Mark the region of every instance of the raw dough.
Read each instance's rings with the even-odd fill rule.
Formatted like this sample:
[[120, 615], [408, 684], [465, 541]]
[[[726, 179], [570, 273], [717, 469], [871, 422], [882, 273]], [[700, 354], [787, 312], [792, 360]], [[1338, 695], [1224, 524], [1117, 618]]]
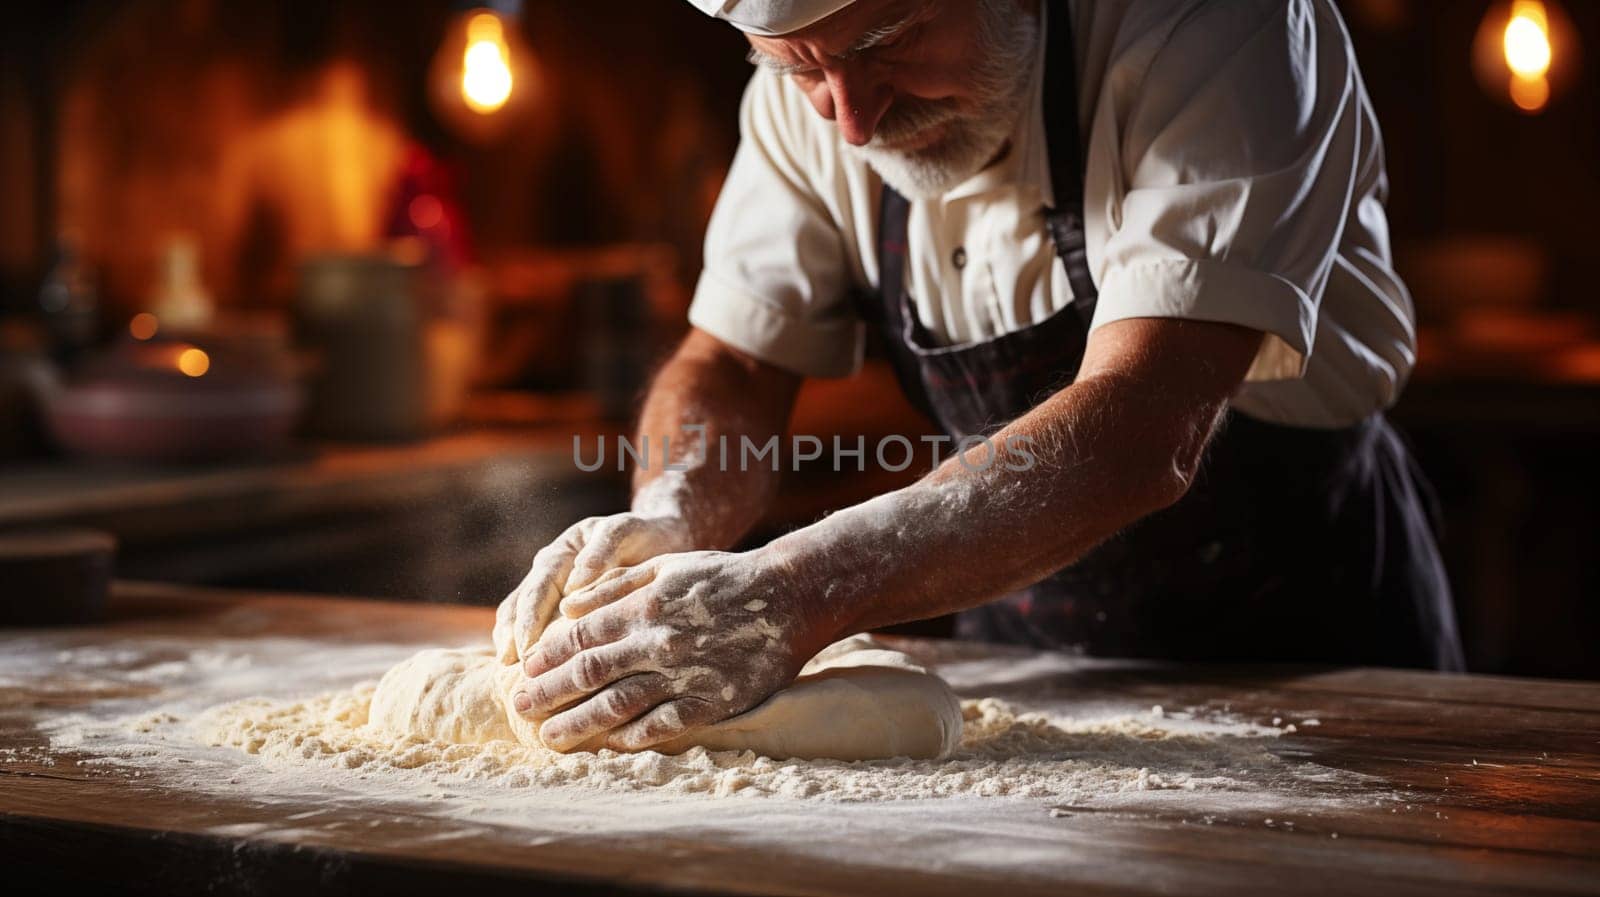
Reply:
[[[944, 681], [915, 664], [907, 655], [888, 649], [869, 638], [859, 636], [831, 645], [806, 665], [793, 683], [750, 711], [655, 747], [662, 753], [680, 753], [698, 745], [711, 750], [747, 750], [774, 758], [862, 760], [893, 757], [942, 758], [961, 741], [962, 715], [959, 702]], [[500, 664], [487, 645], [483, 649], [425, 650], [392, 668], [381, 680], [372, 699], [368, 725], [384, 733], [450, 743], [481, 743], [503, 740], [538, 746], [537, 724], [523, 719], [510, 705], [511, 694], [523, 679], [517, 666]]]

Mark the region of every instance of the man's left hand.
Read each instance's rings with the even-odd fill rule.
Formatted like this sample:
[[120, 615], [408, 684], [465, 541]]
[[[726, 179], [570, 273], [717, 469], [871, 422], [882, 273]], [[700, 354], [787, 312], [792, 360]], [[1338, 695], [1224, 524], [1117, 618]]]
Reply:
[[626, 751], [642, 750], [748, 710], [791, 681], [806, 660], [827, 641], [812, 616], [811, 597], [788, 569], [771, 563], [759, 549], [744, 553], [699, 552], [665, 555], [614, 572], [561, 600], [562, 616], [544, 634], [524, 662], [527, 679], [513, 699], [518, 712], [533, 719], [548, 717], [538, 730], [541, 740], [554, 750], [567, 751], [605, 735], [603, 746]]

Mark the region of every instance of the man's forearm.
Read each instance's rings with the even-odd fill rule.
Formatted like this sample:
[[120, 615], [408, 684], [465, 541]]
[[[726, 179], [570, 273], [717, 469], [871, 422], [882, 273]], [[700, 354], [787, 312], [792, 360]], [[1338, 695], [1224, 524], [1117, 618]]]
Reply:
[[[1260, 344], [1260, 334], [1237, 326], [1147, 320], [1110, 322], [1095, 332], [1076, 382], [998, 433], [998, 442], [1020, 456], [983, 462], [977, 445], [913, 486], [853, 508], [750, 552], [659, 552], [617, 575], [591, 580], [560, 597], [560, 610], [571, 622], [564, 634], [551, 640], [517, 640], [529, 679], [514, 700], [519, 713], [552, 713], [539, 732], [559, 749], [614, 729], [623, 748], [646, 746], [747, 709], [792, 679], [806, 660], [839, 636], [888, 624], [973, 606], [1062, 567], [1124, 524], [1179, 498], [1197, 469], [1200, 452]], [[747, 496], [770, 493], [771, 479], [714, 469], [683, 472], [688, 495], [704, 497], [723, 489], [746, 498], [735, 513], [714, 509], [701, 518], [731, 533], [755, 518]], [[720, 421], [730, 435], [742, 427], [666, 399], [668, 393], [710, 395], [691, 366], [667, 374], [686, 378], [658, 384], [648, 422], [656, 428], [688, 418]], [[721, 411], [752, 406], [723, 397]], [[713, 374], [704, 382], [726, 384], [729, 378]], [[769, 411], [764, 430], [777, 430]]]
[[[759, 445], [783, 433], [801, 379], [736, 352], [701, 331], [693, 331], [654, 379], [638, 427], [639, 442], [647, 438], [653, 456], [649, 463], [637, 467], [634, 474], [634, 512], [648, 515], [681, 517], [697, 548], [724, 549], [736, 543], [763, 514], [776, 493], [778, 474], [766, 465], [722, 465], [716, 447], [723, 441], [736, 448], [744, 437]], [[660, 446], [670, 445], [672, 466], [687, 469], [669, 470], [661, 461]]]
[[[999, 454], [984, 465], [988, 450], [981, 445], [949, 460], [916, 484], [838, 513], [772, 543], [767, 549], [776, 563], [819, 585], [813, 604], [820, 640], [973, 607], [1032, 583], [1074, 561], [1115, 532], [1183, 496], [1204, 448], [1260, 338], [1245, 333], [1232, 354], [1243, 359], [1183, 380], [1149, 375], [1137, 369], [1088, 370], [1074, 383], [990, 438]], [[1033, 460], [1005, 449], [1021, 444]]]

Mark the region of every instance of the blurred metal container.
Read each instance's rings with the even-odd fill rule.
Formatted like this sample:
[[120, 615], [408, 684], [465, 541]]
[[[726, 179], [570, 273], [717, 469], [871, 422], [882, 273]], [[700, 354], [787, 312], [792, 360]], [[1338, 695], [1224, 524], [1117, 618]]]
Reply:
[[582, 331], [584, 386], [598, 398], [602, 416], [610, 420], [627, 421], [635, 414], [648, 381], [655, 341], [647, 295], [639, 278], [622, 276], [601, 278], [585, 281], [578, 287], [576, 299], [579, 306]]
[[419, 295], [420, 267], [389, 253], [317, 256], [302, 265], [300, 293], [296, 309], [296, 329], [301, 343], [315, 354], [316, 372], [312, 378], [308, 427], [313, 434], [337, 439], [386, 440], [418, 438], [426, 433], [429, 421], [424, 348], [427, 314], [423, 297]]

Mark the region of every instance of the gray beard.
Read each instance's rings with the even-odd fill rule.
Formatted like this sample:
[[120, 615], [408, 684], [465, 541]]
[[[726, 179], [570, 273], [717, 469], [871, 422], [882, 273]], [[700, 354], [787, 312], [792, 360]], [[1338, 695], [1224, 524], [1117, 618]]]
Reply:
[[[1012, 0], [981, 0], [979, 14], [980, 62], [972, 74], [976, 86], [970, 101], [959, 105], [951, 101], [899, 100], [888, 110], [868, 145], [846, 148], [867, 162], [889, 186], [912, 201], [936, 198], [981, 171], [1000, 153], [1024, 109], [1030, 84], [1031, 65], [1016, 66], [1017, 59], [1033, 60], [1039, 36], [1038, 19], [1018, 10]], [[933, 128], [942, 129], [942, 135], [929, 145], [909, 150], [895, 149]]]

